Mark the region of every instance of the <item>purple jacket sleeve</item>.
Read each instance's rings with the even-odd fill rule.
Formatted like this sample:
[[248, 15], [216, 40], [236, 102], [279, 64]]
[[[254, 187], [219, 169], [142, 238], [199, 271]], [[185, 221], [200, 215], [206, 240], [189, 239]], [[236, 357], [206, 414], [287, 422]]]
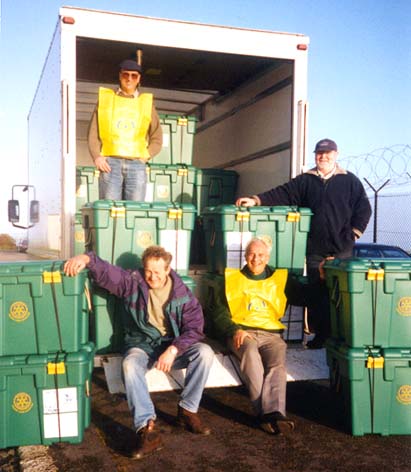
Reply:
[[138, 286], [143, 280], [139, 272], [134, 272], [132, 273], [121, 268], [113, 265], [101, 259], [93, 252], [86, 253], [90, 257], [90, 261], [88, 265], [89, 273], [96, 284], [101, 287], [120, 298], [127, 297], [137, 290]]
[[204, 319], [201, 306], [198, 300], [190, 293], [190, 300], [182, 306], [182, 321], [180, 329], [180, 335], [174, 339], [172, 344], [176, 346], [180, 354], [192, 345], [200, 341], [204, 338], [203, 327], [204, 329]]

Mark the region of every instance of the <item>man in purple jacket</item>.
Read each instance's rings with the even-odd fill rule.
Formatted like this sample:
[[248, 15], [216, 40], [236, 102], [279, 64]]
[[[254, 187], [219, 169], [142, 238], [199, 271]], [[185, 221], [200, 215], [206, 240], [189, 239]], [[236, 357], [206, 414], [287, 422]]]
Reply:
[[166, 373], [173, 369], [186, 369], [185, 382], [178, 405], [177, 424], [184, 426], [193, 433], [206, 435], [210, 434], [210, 429], [203, 425], [197, 413], [214, 355], [213, 351], [207, 344], [200, 342], [204, 337], [203, 330], [204, 320], [201, 305], [170, 265], [172, 255], [159, 246], [151, 246], [145, 250], [142, 256], [143, 269], [131, 272], [110, 264], [91, 252], [73, 257], [65, 263], [64, 270], [67, 275], [73, 276], [87, 267], [94, 282], [123, 300], [129, 317], [125, 326], [125, 343], [122, 367], [128, 402], [133, 418], [138, 438], [137, 447], [131, 454], [132, 459], [140, 459], [163, 446], [161, 438], [155, 428], [156, 413], [149, 393], [145, 375], [148, 369], [154, 367]]

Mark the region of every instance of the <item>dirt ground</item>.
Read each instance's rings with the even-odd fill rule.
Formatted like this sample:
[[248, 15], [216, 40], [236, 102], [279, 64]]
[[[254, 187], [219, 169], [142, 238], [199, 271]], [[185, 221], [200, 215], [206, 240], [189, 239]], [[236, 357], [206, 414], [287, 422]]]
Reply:
[[[307, 381], [289, 382], [287, 388], [287, 407], [289, 415], [295, 420], [296, 428], [291, 436], [271, 436], [256, 427], [245, 388], [241, 387], [207, 389], [204, 394], [200, 412], [204, 421], [213, 429], [209, 437], [200, 437], [175, 427], [174, 420], [177, 408], [178, 392], [152, 393], [158, 416], [158, 427], [162, 433], [165, 446], [162, 450], [140, 461], [131, 461], [127, 456], [135, 440], [130, 414], [125, 396], [109, 394], [102, 368], [96, 368], [93, 375], [92, 396], [92, 423], [86, 430], [82, 444], [61, 443], [50, 446], [49, 452], [60, 472], [126, 472], [141, 471], [246, 472], [250, 471], [313, 472], [331, 471], [336, 472], [403, 472], [411, 470], [411, 435], [395, 436], [366, 435], [361, 437], [354, 437], [346, 431], [343, 425], [343, 412], [339, 398], [329, 387], [328, 381]], [[0, 450], [0, 472], [20, 472], [19, 455], [16, 448]], [[50, 472], [45, 469], [33, 468], [33, 472]], [[3, 255], [0, 260], [16, 260], [7, 258]], [[25, 259], [23, 253], [17, 260]]]
[[134, 434], [131, 428], [131, 418], [124, 395], [112, 395], [107, 392], [103, 369], [95, 369], [92, 402], [92, 423], [85, 433], [83, 444], [71, 445], [62, 443], [51, 446], [50, 451], [60, 472], [97, 471], [113, 472], [140, 471], [219, 471], [223, 472], [268, 471], [294, 472], [315, 471], [373, 472], [380, 470], [395, 472], [410, 470], [411, 458], [411, 436], [391, 436], [369, 435], [354, 437], [347, 433], [342, 425], [342, 412], [337, 396], [328, 388], [328, 381], [305, 381], [288, 383], [287, 399], [289, 415], [296, 421], [296, 429], [291, 436], [271, 436], [256, 427], [244, 387], [207, 389], [203, 398], [201, 413], [203, 419], [213, 430], [212, 435], [205, 437], [196, 436], [173, 425], [179, 392], [152, 393], [158, 416], [158, 425], [165, 443], [165, 448], [140, 461], [132, 461], [126, 456], [134, 441]]

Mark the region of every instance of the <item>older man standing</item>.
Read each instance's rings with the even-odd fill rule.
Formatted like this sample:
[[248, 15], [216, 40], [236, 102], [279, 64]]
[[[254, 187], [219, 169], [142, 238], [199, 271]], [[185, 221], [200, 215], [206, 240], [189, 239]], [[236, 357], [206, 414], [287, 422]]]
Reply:
[[67, 275], [72, 276], [87, 267], [95, 284], [107, 290], [123, 300], [128, 316], [124, 321], [125, 341], [122, 367], [128, 402], [133, 418], [138, 440], [136, 448], [131, 453], [132, 459], [139, 459], [163, 447], [163, 442], [155, 427], [156, 413], [149, 393], [145, 375], [148, 370], [154, 367], [164, 372], [168, 372], [172, 369], [186, 369], [185, 382], [178, 405], [177, 422], [194, 433], [206, 435], [210, 434], [210, 429], [203, 425], [197, 412], [214, 356], [213, 350], [206, 344], [202, 343], [204, 319], [200, 304], [176, 273], [171, 269], [170, 264], [172, 256], [161, 247], [151, 246], [145, 250], [142, 256], [143, 269], [130, 272], [102, 260], [92, 252], [73, 257], [65, 263], [64, 270]]
[[245, 253], [246, 265], [241, 269], [226, 269], [224, 293], [216, 293], [215, 298], [208, 307], [207, 316], [212, 319], [214, 334], [226, 342], [231, 351], [239, 358], [242, 375], [247, 386], [253, 409], [258, 419], [260, 427], [269, 434], [288, 433], [294, 429], [294, 422], [286, 416], [286, 387], [287, 379], [285, 363], [286, 359], [286, 344], [281, 337], [285, 327], [280, 320], [286, 308], [286, 292], [290, 287], [292, 279], [288, 279], [288, 269], [274, 269], [268, 265], [270, 249], [264, 241], [255, 238], [248, 243]]
[[161, 151], [162, 143], [162, 131], [158, 115], [153, 104], [153, 95], [149, 93], [139, 93], [138, 87], [140, 83], [142, 71], [141, 66], [134, 60], [126, 59], [119, 65], [119, 87], [117, 91], [106, 88], [100, 87], [97, 106], [90, 123], [88, 139], [89, 151], [100, 174], [99, 183], [99, 195], [101, 199], [144, 201], [146, 189], [146, 162]]
[[316, 167], [284, 184], [263, 193], [249, 197], [240, 197], [235, 204], [239, 206], [247, 206], [262, 205], [266, 206], [285, 205], [290, 205], [310, 208], [313, 213], [307, 244], [307, 261], [308, 281], [310, 285], [311, 299], [309, 307], [309, 326], [316, 334], [315, 338], [307, 343], [307, 347], [315, 349], [321, 348], [330, 331], [328, 292], [319, 270], [324, 260], [331, 257], [340, 258], [346, 258], [351, 256], [355, 241], [362, 235], [366, 228], [371, 215], [371, 207], [363, 186], [359, 179], [353, 174], [341, 168], [337, 163], [338, 152], [337, 145], [333, 140], [327, 138], [319, 141], [314, 149]]

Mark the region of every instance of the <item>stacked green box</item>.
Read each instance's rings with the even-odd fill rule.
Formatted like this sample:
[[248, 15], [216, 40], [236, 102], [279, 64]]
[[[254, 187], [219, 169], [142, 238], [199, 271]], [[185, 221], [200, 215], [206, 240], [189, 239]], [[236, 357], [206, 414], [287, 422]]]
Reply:
[[191, 165], [193, 157], [193, 149], [194, 137], [196, 130], [196, 118], [192, 116], [183, 116], [168, 114], [159, 114], [163, 135], [163, 144], [160, 153], [152, 158], [152, 162], [156, 164], [182, 164]]
[[62, 270], [63, 266], [63, 261], [31, 261], [18, 263], [0, 263], [0, 312], [2, 313], [0, 331], [0, 356], [10, 356], [32, 354], [47, 354], [52, 352], [61, 351], [71, 352], [79, 350], [84, 343], [88, 342], [88, 327], [89, 323], [86, 299], [84, 294], [85, 288], [86, 270], [74, 277], [65, 276]]
[[350, 430], [353, 435], [360, 436], [368, 433], [385, 435], [398, 434], [404, 435], [411, 434], [411, 348], [352, 348], [334, 341], [329, 341], [327, 345], [327, 361], [331, 375], [331, 380], [341, 397], [344, 406], [343, 417], [346, 428]]
[[335, 260], [325, 264], [326, 274], [326, 281], [330, 294], [331, 326], [331, 333], [332, 337], [352, 347], [375, 346], [395, 348], [399, 348], [410, 345], [411, 335], [411, 263], [395, 259], [377, 260], [353, 259], [344, 260]]
[[84, 230], [82, 224], [82, 216], [81, 212], [77, 212], [75, 215], [75, 220], [74, 243], [74, 255], [83, 254], [85, 250], [85, 235]]
[[174, 202], [180, 204], [194, 204], [194, 198], [196, 179], [196, 167], [180, 164], [170, 165], [154, 164], [151, 163], [147, 165], [147, 189], [145, 202]]
[[238, 173], [232, 170], [216, 169], [197, 169], [196, 186], [196, 193], [195, 191], [197, 213], [200, 215], [203, 209], [207, 207], [213, 207], [224, 204], [233, 204], [235, 200], [238, 178]]
[[91, 376], [93, 368], [94, 347], [91, 342], [81, 347], [77, 352], [69, 353], [62, 352], [37, 355], [0, 356], [0, 448], [28, 445], [45, 444], [50, 444], [61, 441], [73, 443], [80, 443], [83, 439], [84, 429], [89, 426], [91, 417], [91, 400], [90, 396]]
[[84, 204], [95, 201], [99, 199], [99, 189], [98, 185], [99, 171], [96, 167], [92, 166], [76, 166], [76, 210], [79, 211]]
[[182, 275], [187, 275], [189, 267], [189, 254], [191, 235], [195, 218], [195, 206], [188, 204], [182, 204], [154, 202], [154, 203], [126, 201], [116, 201], [106, 200], [87, 204], [82, 208], [83, 224], [86, 236], [86, 250], [93, 250], [102, 258], [113, 264], [129, 269], [141, 267], [141, 256], [145, 249], [153, 244], [162, 246], [173, 255], [171, 267]]
[[277, 268], [287, 268], [293, 273], [301, 274], [304, 269], [306, 244], [312, 213], [310, 209], [280, 206], [274, 207], [254, 207], [246, 208], [233, 205], [220, 205], [216, 207], [208, 207], [203, 210], [202, 215], [204, 229], [208, 271], [223, 274], [226, 267], [239, 268], [245, 264], [244, 253], [247, 242], [255, 236], [265, 240], [272, 247], [269, 264]]

